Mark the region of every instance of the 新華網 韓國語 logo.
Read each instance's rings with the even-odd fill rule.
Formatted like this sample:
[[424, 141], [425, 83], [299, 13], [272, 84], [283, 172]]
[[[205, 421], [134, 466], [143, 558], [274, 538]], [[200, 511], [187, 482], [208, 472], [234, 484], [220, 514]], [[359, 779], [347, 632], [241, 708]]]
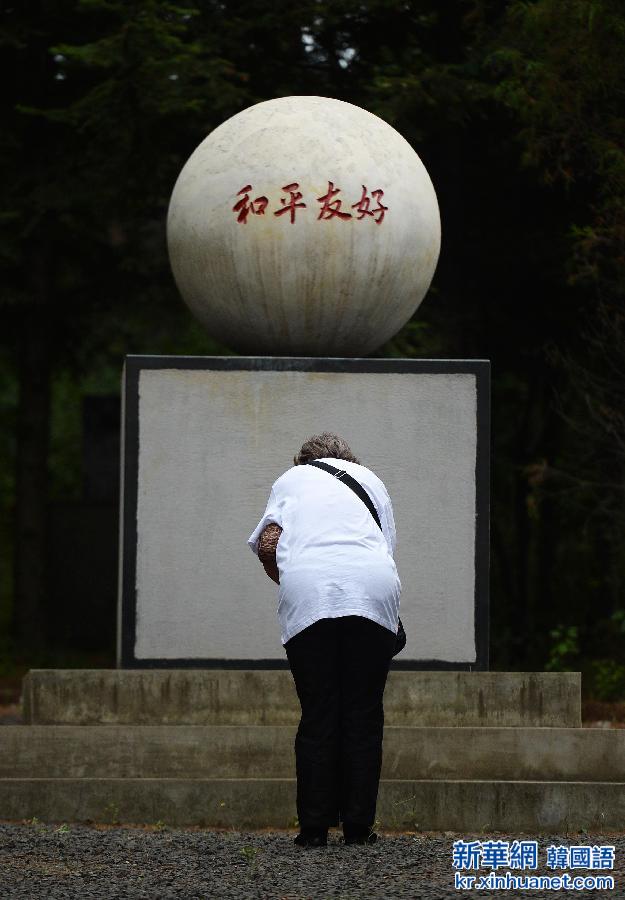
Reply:
[[[540, 854], [537, 840], [460, 840], [454, 842], [452, 852], [452, 865], [455, 870], [454, 885], [457, 890], [515, 890], [532, 889], [555, 890], [611, 890], [615, 887], [613, 875], [593, 873], [610, 871], [614, 868], [615, 845], [550, 845]], [[551, 870], [551, 874], [538, 874], [539, 863], [543, 863], [546, 869]], [[479, 870], [490, 870], [480, 874]]]

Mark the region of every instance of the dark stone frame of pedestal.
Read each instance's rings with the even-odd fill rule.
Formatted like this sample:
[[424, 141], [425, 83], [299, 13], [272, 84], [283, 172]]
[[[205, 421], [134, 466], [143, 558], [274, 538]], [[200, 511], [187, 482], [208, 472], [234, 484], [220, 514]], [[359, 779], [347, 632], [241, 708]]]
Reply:
[[139, 374], [142, 369], [222, 370], [377, 373], [475, 374], [477, 404], [475, 572], [475, 603], [474, 616], [476, 659], [474, 663], [431, 660], [401, 661], [401, 653], [391, 661], [391, 670], [429, 670], [486, 671], [489, 667], [490, 459], [490, 360], [404, 359], [391, 358], [219, 357], [126, 355], [122, 376], [121, 435], [121, 459], [120, 560], [118, 615], [121, 619], [121, 634], [118, 620], [118, 668], [127, 669], [183, 668], [240, 669], [289, 669], [288, 661], [276, 659], [136, 659], [134, 655], [136, 615], [136, 579], [139, 407]]

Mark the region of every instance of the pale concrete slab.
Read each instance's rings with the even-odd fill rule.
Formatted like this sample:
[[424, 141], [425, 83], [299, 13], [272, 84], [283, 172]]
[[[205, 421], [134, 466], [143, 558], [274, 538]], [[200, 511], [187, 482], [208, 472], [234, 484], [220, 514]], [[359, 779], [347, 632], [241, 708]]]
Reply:
[[[64, 822], [163, 823], [173, 826], [192, 825], [235, 828], [292, 827], [296, 826], [295, 779], [0, 779], [0, 819], [19, 820], [36, 817], [43, 822]], [[622, 830], [625, 826], [625, 783], [566, 782], [381, 780], [377, 809], [378, 827], [393, 830], [507, 831], [534, 834], [585, 829], [590, 832]]]
[[[18, 726], [0, 728], [0, 777], [9, 778], [111, 778], [295, 778], [295, 726]], [[541, 728], [419, 728], [387, 725], [384, 732], [382, 778], [442, 780], [446, 779], [578, 781], [625, 781], [625, 730]]]
[[[23, 708], [25, 724], [110, 725], [114, 724], [229, 725], [298, 725], [301, 710], [290, 670], [184, 669], [85, 670], [33, 669], [23, 679]], [[425, 671], [390, 671], [384, 698], [386, 725], [489, 727], [581, 727], [581, 673], [528, 673]]]
[[[277, 617], [278, 591], [246, 543], [264, 512], [272, 483], [292, 466], [293, 455], [309, 435], [329, 430], [343, 436], [359, 459], [382, 479], [392, 500], [397, 533], [396, 562], [402, 586], [400, 614], [409, 639], [401, 657], [403, 662], [426, 660], [488, 668], [479, 660], [475, 632], [484, 626], [476, 612], [477, 580], [487, 578], [486, 550], [476, 550], [478, 515], [488, 515], [478, 501], [489, 485], [478, 481], [478, 376], [467, 360], [468, 371], [417, 371], [421, 361], [402, 361], [407, 371], [305, 371], [226, 369], [189, 367], [188, 357], [172, 368], [162, 356], [163, 366], [139, 369], [135, 399], [134, 377], [126, 367], [123, 391], [128, 408], [138, 402], [137, 441], [125, 440], [123, 569], [118, 662], [148, 666], [183, 660], [268, 660], [286, 663]], [[122, 655], [122, 634], [132, 618], [134, 639]], [[136, 510], [134, 506], [134, 482], [128, 473], [136, 470]], [[136, 547], [126, 542], [136, 526]], [[445, 367], [445, 361], [430, 361], [432, 366]]]

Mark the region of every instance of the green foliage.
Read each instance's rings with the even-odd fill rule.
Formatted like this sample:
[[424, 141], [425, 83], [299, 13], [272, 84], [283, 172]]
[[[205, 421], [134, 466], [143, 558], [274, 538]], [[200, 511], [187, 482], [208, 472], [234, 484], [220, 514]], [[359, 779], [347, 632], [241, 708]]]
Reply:
[[520, 124], [518, 135], [524, 163], [537, 169], [547, 184], [563, 183], [572, 198], [582, 191], [587, 202], [576, 213], [587, 219], [570, 223], [572, 251], [567, 267], [570, 283], [587, 282], [601, 293], [608, 292], [623, 297], [624, 287], [622, 273], [625, 260], [625, 119], [622, 101], [622, 86], [625, 81], [625, 57], [623, 50], [625, 19], [623, 5], [615, 0], [541, 0], [531, 3], [511, 2], [484, 66], [496, 79], [494, 98], [512, 111]]
[[[163, 178], [170, 170], [173, 137], [214, 116], [240, 102], [242, 90], [232, 66], [215, 54], [214, 41], [198, 35], [195, 27], [200, 11], [196, 4], [183, 7], [160, 0], [147, 0], [139, 4], [98, 0], [82, 0], [79, 6], [85, 16], [98, 17], [97, 39], [81, 44], [62, 43], [49, 48], [59, 66], [58, 73], [66, 82], [80, 78], [85, 86], [69, 105], [46, 110], [48, 119], [66, 123], [75, 130], [87, 159], [98, 165], [88, 173], [91, 184], [109, 187], [106, 196], [113, 200], [115, 212], [137, 213], [133, 204], [141, 202], [144, 213], [153, 201], [162, 199]], [[121, 192], [110, 191], [110, 177], [119, 180], [123, 166], [126, 170]]]
[[603, 701], [620, 701], [625, 700], [625, 665], [619, 663], [613, 659], [593, 660], [590, 667], [591, 687], [591, 694], [595, 699]]
[[591, 627], [582, 629], [573, 625], [561, 625], [550, 631], [551, 643], [545, 669], [549, 671], [568, 671], [582, 668], [585, 693], [598, 701], [617, 701], [625, 699], [625, 664], [618, 661], [625, 658], [625, 610], [619, 608], [611, 616], [594, 622]]
[[249, 864], [248, 875], [252, 879], [256, 877], [258, 873], [259, 854], [262, 852], [260, 848], [252, 846], [245, 846], [239, 851]]
[[381, 347], [374, 355], [389, 358], [408, 358], [436, 356], [437, 340], [431, 333], [431, 327], [428, 323], [412, 319], [400, 330], [397, 335]]
[[579, 653], [579, 630], [577, 626], [569, 626], [559, 625], [549, 633], [553, 642], [551, 646], [548, 659], [545, 665], [545, 670], [550, 671], [568, 671], [576, 664]]

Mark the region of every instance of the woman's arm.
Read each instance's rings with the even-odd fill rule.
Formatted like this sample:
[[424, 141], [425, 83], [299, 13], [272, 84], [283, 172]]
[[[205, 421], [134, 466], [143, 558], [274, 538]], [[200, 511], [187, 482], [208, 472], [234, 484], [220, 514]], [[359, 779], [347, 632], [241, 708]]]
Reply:
[[264, 568], [267, 574], [276, 584], [280, 585], [279, 576], [279, 571], [276, 562], [270, 563], [263, 563]]
[[264, 567], [267, 574], [275, 583], [279, 584], [279, 573], [276, 561], [276, 550], [279, 539], [283, 529], [275, 523], [269, 523], [260, 535], [258, 546], [258, 556]]

